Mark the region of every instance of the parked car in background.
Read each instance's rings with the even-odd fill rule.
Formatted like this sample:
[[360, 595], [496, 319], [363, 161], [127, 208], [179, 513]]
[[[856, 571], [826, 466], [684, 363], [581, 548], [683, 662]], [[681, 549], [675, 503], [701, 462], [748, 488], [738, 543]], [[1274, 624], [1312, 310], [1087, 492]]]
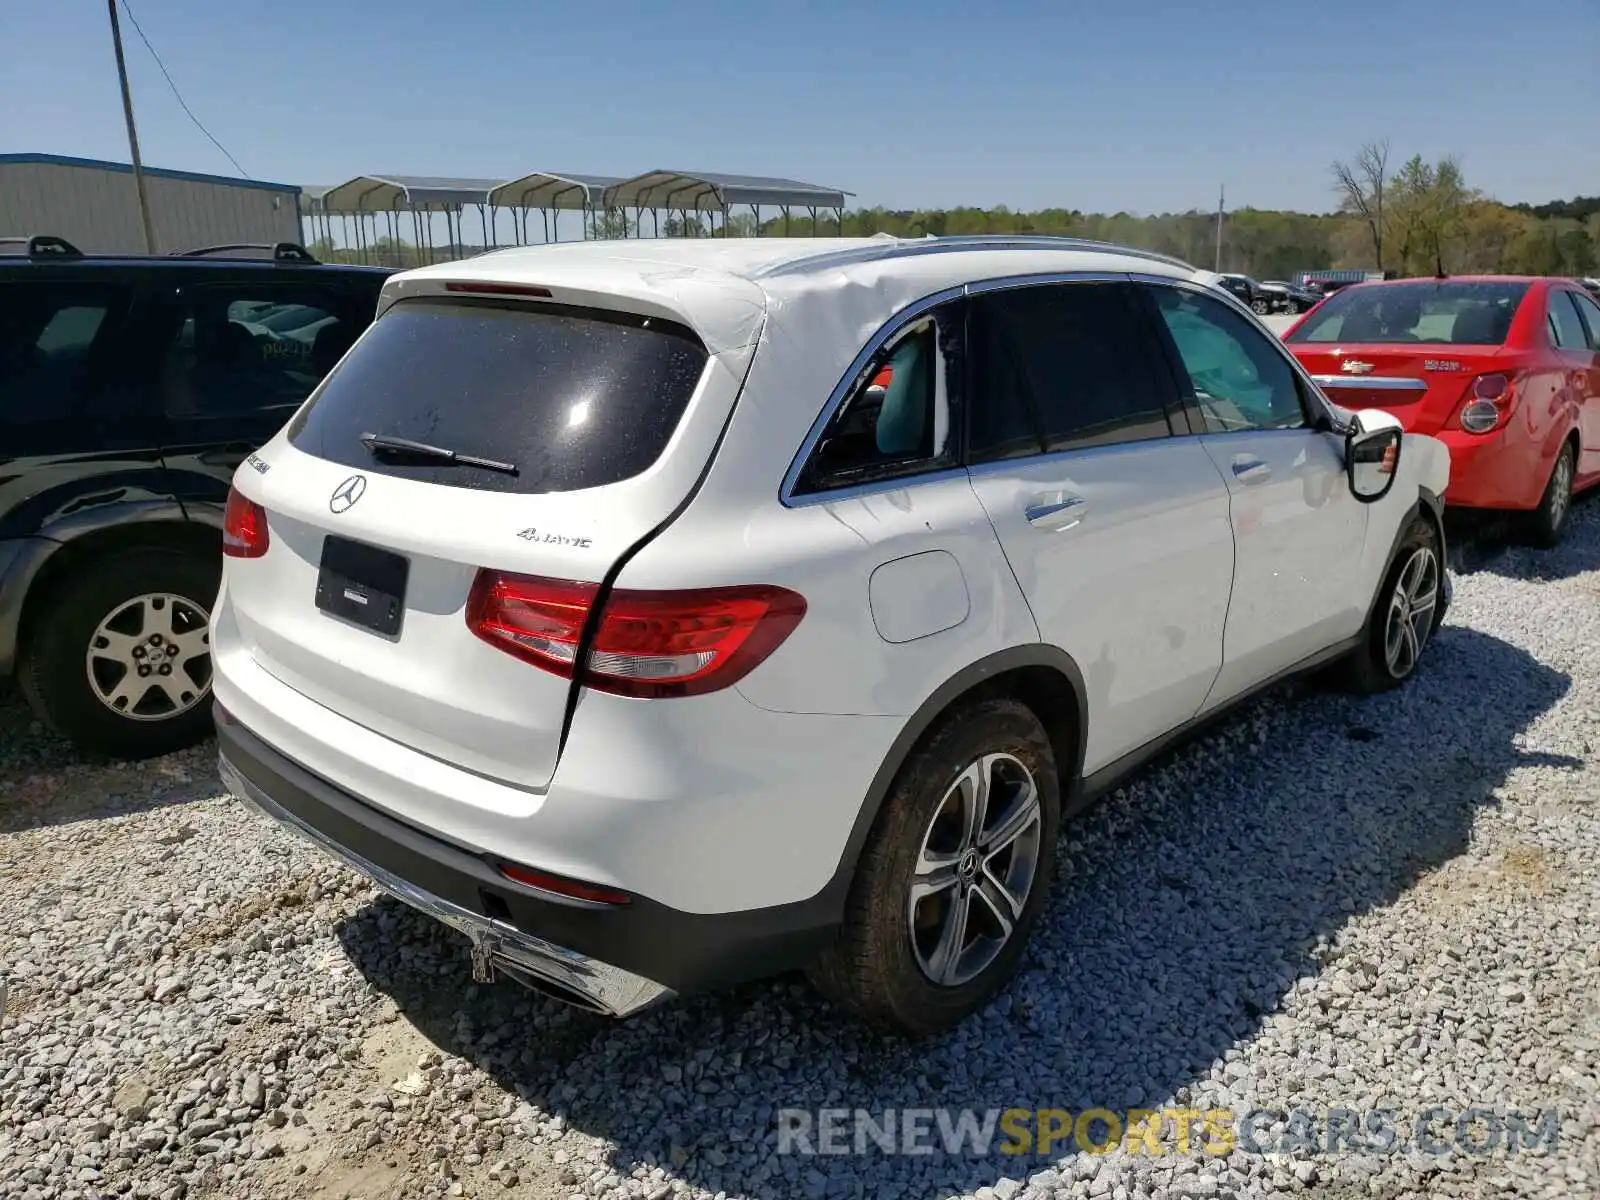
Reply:
[[39, 718], [90, 751], [139, 758], [193, 743], [209, 731], [211, 662], [207, 625], [220, 574], [224, 503], [233, 471], [289, 417], [371, 320], [386, 270], [318, 263], [299, 246], [225, 247], [165, 257], [102, 257], [83, 254], [59, 238], [6, 239], [0, 271], [0, 674], [14, 673]]
[[1448, 504], [1518, 513], [1527, 539], [1548, 546], [1560, 539], [1573, 494], [1600, 482], [1600, 303], [1570, 280], [1535, 277], [1484, 277], [1375, 282], [1351, 287], [1330, 298], [1284, 335], [1285, 344], [1338, 402], [1383, 408], [1399, 417], [1408, 430], [1435, 435], [1450, 447], [1453, 465]]
[[1579, 284], [1585, 288], [1591, 295], [1600, 298], [1600, 278], [1590, 277], [1585, 277], [1578, 280]]
[[1267, 297], [1270, 312], [1297, 315], [1309, 310], [1322, 299], [1321, 295], [1287, 281], [1263, 281], [1258, 285], [1259, 291]]
[[1360, 692], [1397, 687], [1412, 675], [1449, 598], [1439, 506], [1450, 464], [1437, 440], [1403, 433], [1391, 414], [1333, 409], [1274, 336], [1192, 267], [1160, 255], [1065, 239], [1003, 238], [592, 242], [504, 250], [399, 275], [385, 286], [377, 322], [291, 422], [236, 476], [225, 531], [226, 568], [213, 622], [221, 773], [229, 788], [472, 941], [476, 976], [506, 975], [583, 1007], [620, 1017], [675, 994], [800, 967], [863, 1017], [909, 1032], [945, 1029], [982, 1005], [1014, 974], [1049, 888], [1059, 821], [1200, 722], [1286, 675], [1331, 664]]
[[1272, 311], [1273, 298], [1255, 279], [1246, 275], [1235, 273], [1224, 273], [1217, 276], [1217, 285], [1232, 294], [1243, 304], [1259, 315], [1266, 315]]

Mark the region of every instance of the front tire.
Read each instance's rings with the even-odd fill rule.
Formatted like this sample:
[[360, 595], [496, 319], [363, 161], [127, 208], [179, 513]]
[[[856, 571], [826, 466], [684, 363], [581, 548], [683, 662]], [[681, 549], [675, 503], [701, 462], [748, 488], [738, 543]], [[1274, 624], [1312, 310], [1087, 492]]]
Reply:
[[1552, 548], [1561, 541], [1572, 500], [1572, 490], [1576, 467], [1576, 455], [1572, 443], [1568, 440], [1563, 445], [1555, 463], [1538, 507], [1524, 517], [1524, 533], [1526, 541], [1539, 548]]
[[875, 1026], [919, 1036], [950, 1028], [986, 1004], [1013, 976], [1049, 889], [1060, 810], [1059, 776], [1049, 740], [1030, 708], [1003, 697], [975, 703], [948, 714], [925, 745], [908, 760], [885, 802], [859, 862], [838, 939], [808, 972], [821, 991]]
[[1345, 661], [1341, 681], [1348, 689], [1361, 694], [1372, 694], [1397, 688], [1414, 674], [1423, 653], [1442, 617], [1445, 594], [1445, 566], [1442, 559], [1438, 534], [1430, 521], [1419, 515], [1412, 517], [1398, 551], [1378, 593], [1360, 646]]
[[211, 731], [209, 613], [220, 585], [220, 565], [181, 551], [155, 548], [119, 552], [76, 565], [72, 574], [39, 599], [43, 614], [33, 621], [21, 653], [18, 676], [23, 693], [41, 720], [80, 747], [105, 756], [139, 759], [174, 751], [199, 742]]

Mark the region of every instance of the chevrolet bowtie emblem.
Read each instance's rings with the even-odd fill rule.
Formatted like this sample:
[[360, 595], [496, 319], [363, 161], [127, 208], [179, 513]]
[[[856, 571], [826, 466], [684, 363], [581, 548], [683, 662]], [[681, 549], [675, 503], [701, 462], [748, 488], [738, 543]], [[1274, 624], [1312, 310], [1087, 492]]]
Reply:
[[1371, 372], [1374, 369], [1373, 364], [1356, 360], [1347, 360], [1342, 365], [1341, 369], [1345, 372], [1355, 374], [1363, 374]]

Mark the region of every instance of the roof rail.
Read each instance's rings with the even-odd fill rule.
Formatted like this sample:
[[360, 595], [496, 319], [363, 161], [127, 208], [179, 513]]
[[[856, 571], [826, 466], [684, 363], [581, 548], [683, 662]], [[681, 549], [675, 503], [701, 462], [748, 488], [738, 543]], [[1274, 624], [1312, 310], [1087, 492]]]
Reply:
[[180, 257], [201, 257], [243, 250], [269, 250], [271, 259], [276, 262], [313, 263], [318, 261], [302, 245], [285, 241], [274, 243], [246, 243], [224, 244], [170, 252], [169, 256]]
[[25, 245], [25, 254], [30, 258], [55, 257], [83, 257], [82, 251], [64, 238], [54, 235], [34, 235], [29, 237], [0, 237], [0, 245]]
[[1182, 259], [1156, 252], [1109, 242], [1053, 235], [1002, 235], [978, 234], [877, 241], [857, 247], [801, 255], [775, 263], [753, 273], [755, 277], [771, 277], [815, 269], [818, 265], [837, 266], [894, 258], [975, 249], [1053, 249], [1111, 253], [1141, 258], [1195, 272], [1199, 269]]

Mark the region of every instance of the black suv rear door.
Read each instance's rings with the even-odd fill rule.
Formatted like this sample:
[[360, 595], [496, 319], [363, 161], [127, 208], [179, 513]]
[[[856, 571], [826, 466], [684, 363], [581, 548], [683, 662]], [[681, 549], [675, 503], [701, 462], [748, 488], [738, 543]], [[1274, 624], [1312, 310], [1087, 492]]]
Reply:
[[173, 288], [167, 296], [165, 348], [159, 382], [165, 461], [176, 491], [186, 505], [223, 504], [234, 471], [245, 458], [275, 434], [371, 321], [381, 277], [359, 283], [298, 272], [252, 270], [207, 272], [207, 279]]
[[174, 509], [159, 450], [160, 430], [155, 408], [154, 357], [138, 280], [127, 273], [31, 265], [0, 275], [0, 537], [28, 536], [61, 522], [94, 522], [96, 512], [111, 505]]

